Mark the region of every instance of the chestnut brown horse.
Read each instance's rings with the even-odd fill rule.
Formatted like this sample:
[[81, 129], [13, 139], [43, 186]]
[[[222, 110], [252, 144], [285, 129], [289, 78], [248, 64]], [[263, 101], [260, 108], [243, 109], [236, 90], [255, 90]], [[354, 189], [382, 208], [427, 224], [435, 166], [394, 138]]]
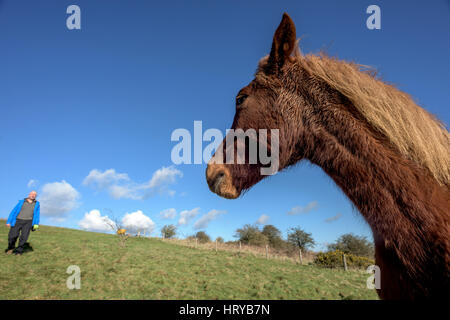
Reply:
[[[381, 271], [381, 288], [377, 292], [382, 299], [399, 299], [448, 298], [450, 270], [450, 137], [444, 125], [419, 106], [405, 93], [381, 81], [370, 71], [364, 70], [363, 66], [319, 55], [302, 55], [298, 47], [294, 22], [286, 13], [274, 35], [270, 55], [261, 59], [254, 79], [237, 93], [236, 112], [231, 129], [279, 129], [279, 171], [305, 158], [322, 168], [335, 182], [355, 205], [371, 227], [376, 249], [375, 260]], [[206, 170], [207, 183], [212, 191], [223, 197], [233, 199], [265, 177], [260, 171], [261, 162], [240, 164], [234, 163], [221, 164], [212, 160], [225, 153], [216, 152]]]

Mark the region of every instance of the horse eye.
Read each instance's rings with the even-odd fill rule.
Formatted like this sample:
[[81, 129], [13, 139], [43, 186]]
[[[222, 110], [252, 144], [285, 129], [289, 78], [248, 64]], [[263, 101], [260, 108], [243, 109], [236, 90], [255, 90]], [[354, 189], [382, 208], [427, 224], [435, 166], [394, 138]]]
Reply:
[[238, 96], [236, 99], [236, 105], [238, 106], [242, 104], [248, 96], [246, 95], [240, 95], [242, 96]]

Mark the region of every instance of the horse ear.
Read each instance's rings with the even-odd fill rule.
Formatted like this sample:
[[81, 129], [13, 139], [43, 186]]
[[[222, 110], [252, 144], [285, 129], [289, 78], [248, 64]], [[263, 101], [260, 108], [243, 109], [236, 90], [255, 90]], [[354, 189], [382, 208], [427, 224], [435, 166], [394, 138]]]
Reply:
[[268, 61], [266, 72], [269, 74], [278, 74], [279, 72], [294, 49], [296, 41], [296, 33], [295, 24], [287, 13], [284, 13], [281, 22], [276, 31], [274, 35], [273, 40], [271, 51], [269, 56]]

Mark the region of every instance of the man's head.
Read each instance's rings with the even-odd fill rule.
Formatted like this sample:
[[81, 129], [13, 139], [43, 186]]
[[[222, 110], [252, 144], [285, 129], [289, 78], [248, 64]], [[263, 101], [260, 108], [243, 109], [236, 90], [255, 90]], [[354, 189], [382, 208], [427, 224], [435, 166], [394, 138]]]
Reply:
[[33, 191], [30, 192], [28, 196], [29, 199], [34, 200], [35, 200], [36, 196], [37, 196], [37, 192], [33, 190]]

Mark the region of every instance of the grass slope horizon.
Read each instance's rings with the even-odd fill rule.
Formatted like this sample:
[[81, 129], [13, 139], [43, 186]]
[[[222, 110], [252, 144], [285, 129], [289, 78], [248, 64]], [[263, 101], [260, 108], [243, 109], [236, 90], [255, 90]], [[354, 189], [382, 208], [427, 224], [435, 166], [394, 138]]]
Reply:
[[[201, 300], [206, 299], [286, 299], [290, 300], [311, 299], [378, 299], [376, 292], [366, 288], [366, 281], [369, 275], [362, 270], [352, 270], [328, 269], [310, 265], [299, 265], [289, 261], [273, 260], [251, 255], [239, 255], [232, 252], [197, 249], [163, 241], [159, 239], [130, 237], [122, 249], [116, 235], [92, 232], [41, 225], [39, 230], [31, 234], [29, 240], [34, 250], [18, 256], [4, 254], [3, 249], [7, 247], [7, 238], [8, 230], [4, 220], [0, 220], [0, 245], [2, 249], [0, 257], [0, 299], [183, 299]], [[78, 265], [81, 271], [81, 287], [78, 291], [68, 289], [66, 283], [69, 276], [66, 271], [70, 265]]]

